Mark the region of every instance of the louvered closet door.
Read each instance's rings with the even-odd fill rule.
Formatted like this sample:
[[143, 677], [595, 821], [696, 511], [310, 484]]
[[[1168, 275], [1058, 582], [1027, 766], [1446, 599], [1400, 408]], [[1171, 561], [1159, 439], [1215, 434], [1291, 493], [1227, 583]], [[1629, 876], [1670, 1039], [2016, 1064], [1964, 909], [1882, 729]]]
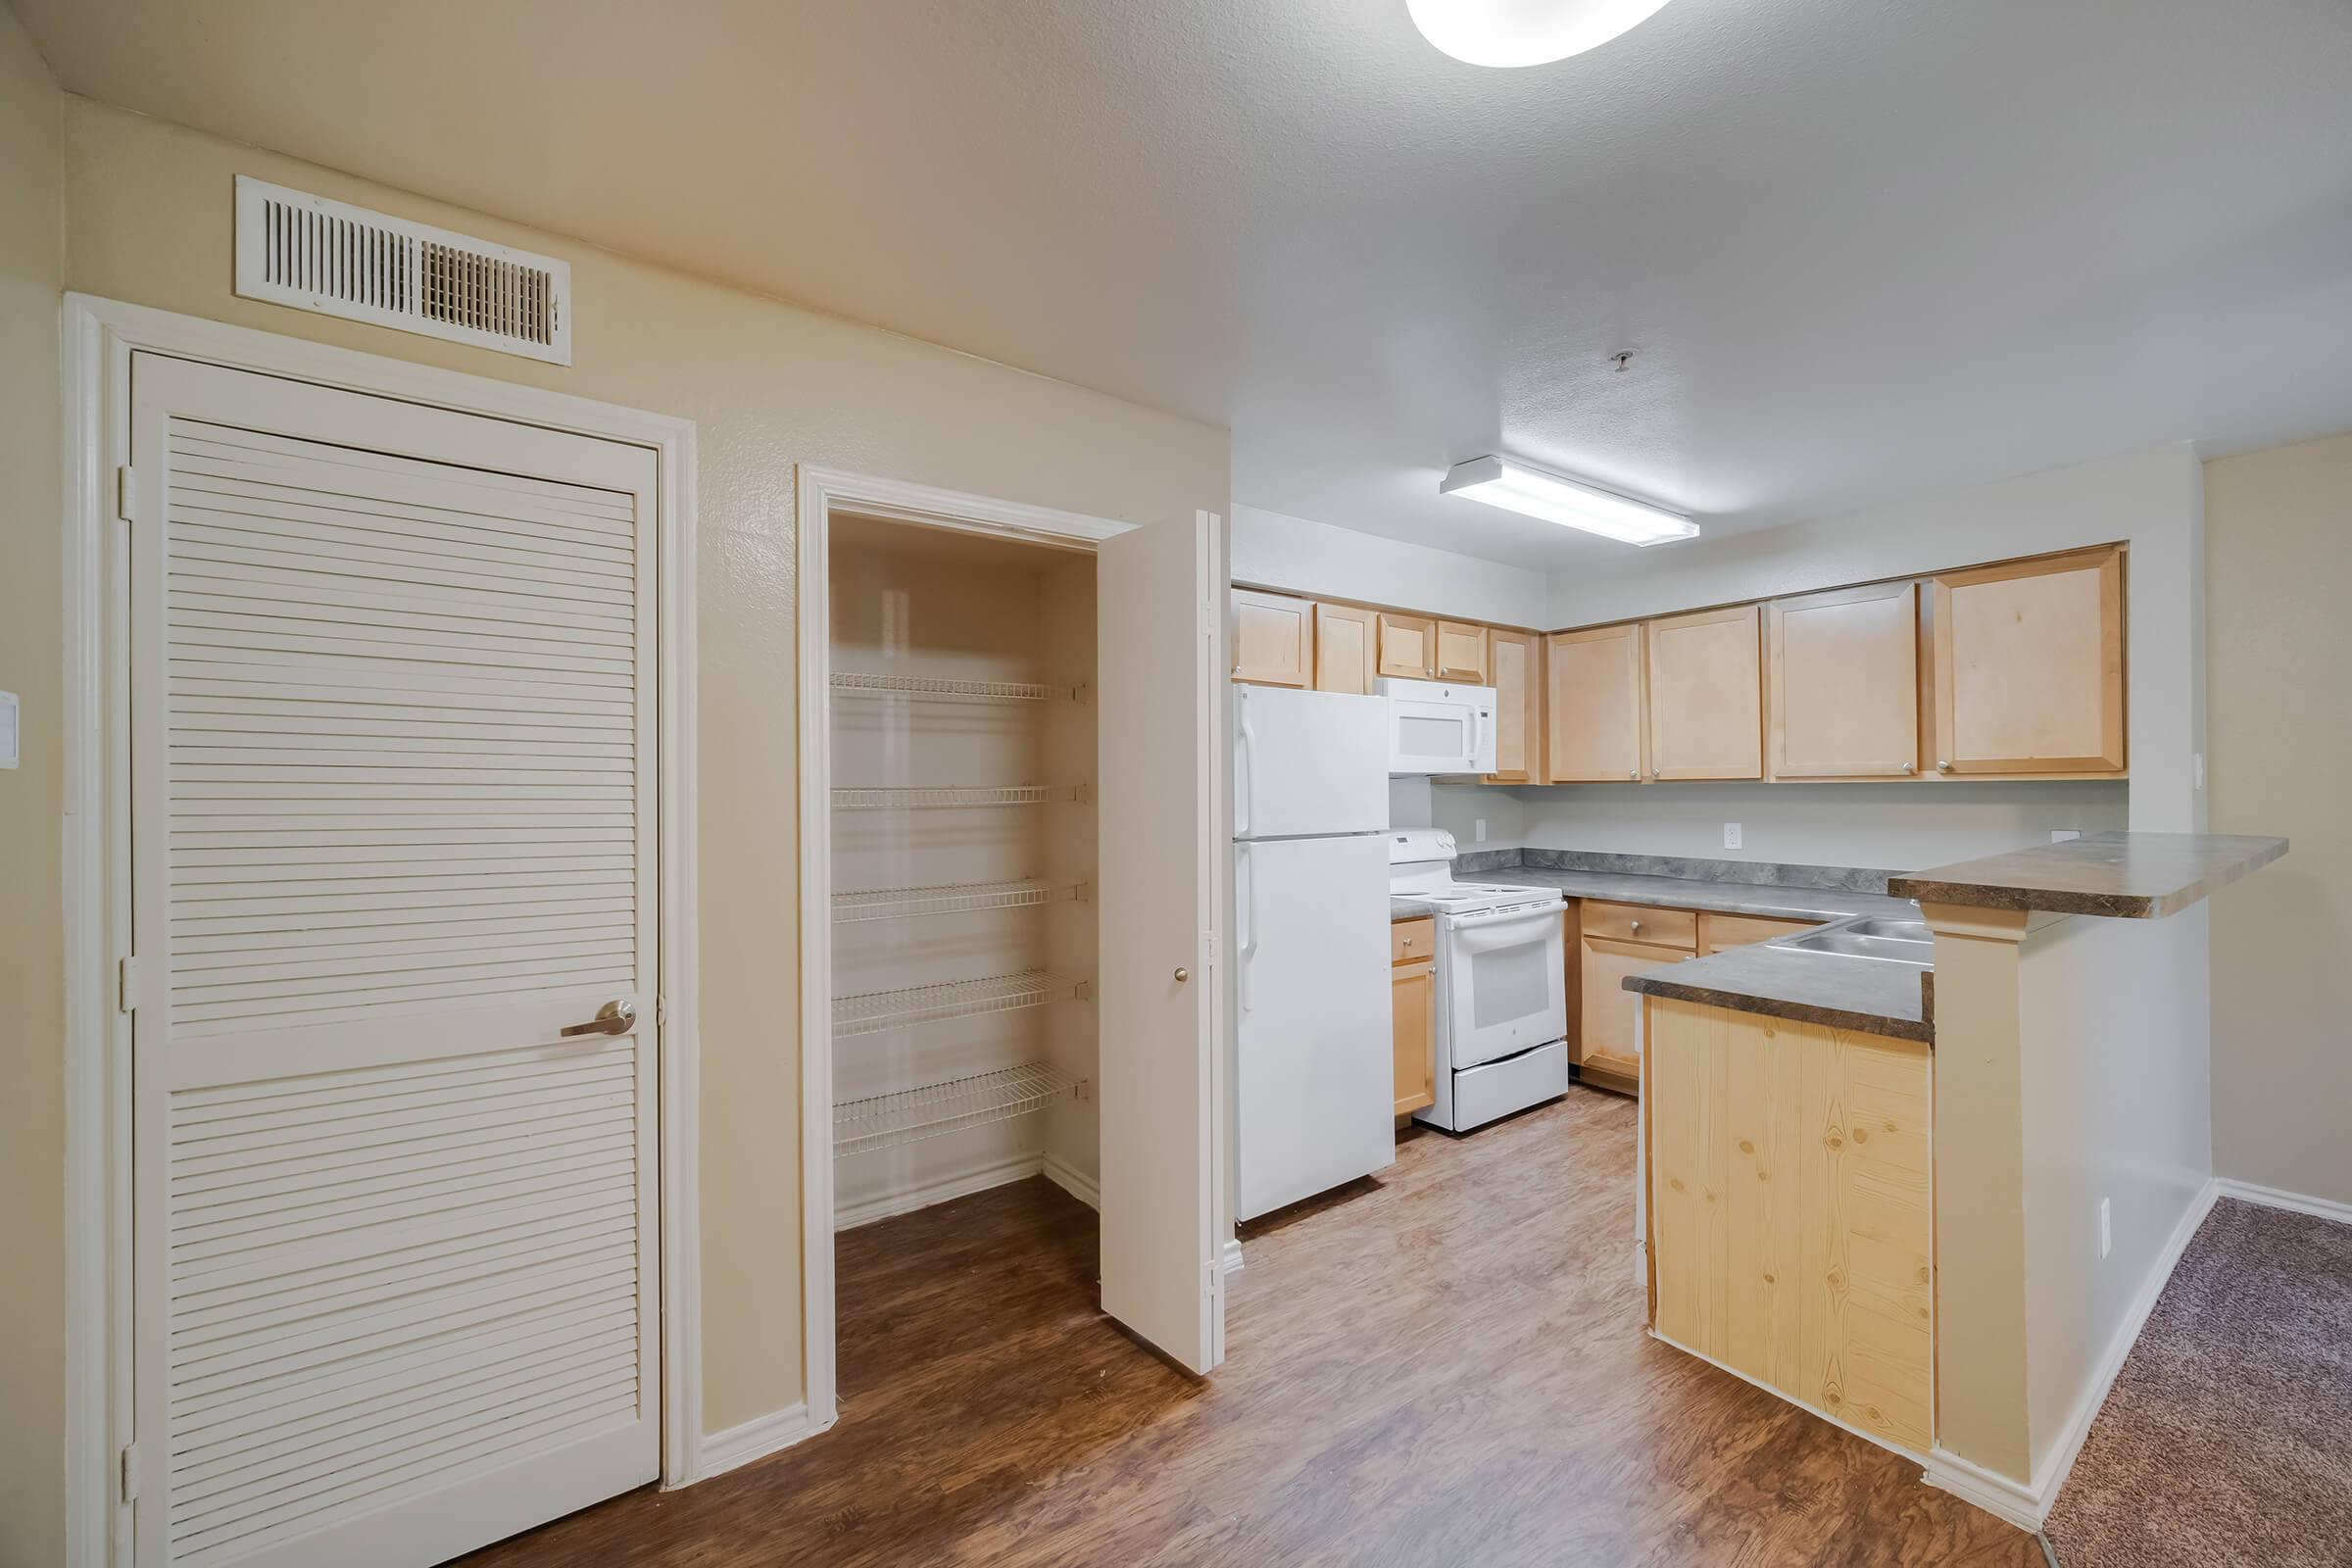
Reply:
[[[132, 362], [134, 490], [130, 639], [134, 943], [135, 1435], [145, 1479], [134, 1507], [139, 1563], [427, 1564], [655, 1478], [659, 1465], [654, 1005], [657, 946], [652, 453], [637, 448], [146, 355]], [[631, 1033], [563, 1036], [614, 1002], [644, 1022]]]

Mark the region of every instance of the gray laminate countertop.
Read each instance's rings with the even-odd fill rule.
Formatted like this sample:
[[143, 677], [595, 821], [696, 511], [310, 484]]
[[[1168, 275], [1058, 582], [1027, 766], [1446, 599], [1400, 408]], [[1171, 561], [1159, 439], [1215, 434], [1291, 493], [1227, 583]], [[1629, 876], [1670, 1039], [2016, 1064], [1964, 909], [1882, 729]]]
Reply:
[[1921, 901], [1979, 907], [2123, 918], [2158, 918], [2173, 914], [2285, 854], [2288, 840], [2270, 837], [2134, 832], [2104, 832], [1903, 875], [1889, 882], [1890, 890]]
[[1922, 983], [1928, 972], [1909, 965], [1865, 957], [1802, 951], [1775, 942], [1739, 948], [1628, 975], [1622, 982], [1625, 991], [1931, 1044], [1934, 1036], [1930, 997]]
[[1917, 906], [1907, 899], [1850, 890], [1752, 883], [1736, 883], [1672, 876], [1573, 869], [1553, 869], [1520, 865], [1465, 874], [1462, 879], [1494, 885], [1555, 888], [1570, 898], [1777, 918], [1827, 921], [1860, 915], [1918, 918]]

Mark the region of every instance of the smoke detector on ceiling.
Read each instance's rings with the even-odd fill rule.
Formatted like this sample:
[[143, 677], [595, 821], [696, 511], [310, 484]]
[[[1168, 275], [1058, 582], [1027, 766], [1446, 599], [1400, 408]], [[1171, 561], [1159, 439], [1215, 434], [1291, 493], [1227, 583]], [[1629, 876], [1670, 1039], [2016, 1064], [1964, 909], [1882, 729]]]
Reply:
[[236, 182], [235, 292], [241, 296], [561, 365], [571, 365], [569, 264], [239, 175]]

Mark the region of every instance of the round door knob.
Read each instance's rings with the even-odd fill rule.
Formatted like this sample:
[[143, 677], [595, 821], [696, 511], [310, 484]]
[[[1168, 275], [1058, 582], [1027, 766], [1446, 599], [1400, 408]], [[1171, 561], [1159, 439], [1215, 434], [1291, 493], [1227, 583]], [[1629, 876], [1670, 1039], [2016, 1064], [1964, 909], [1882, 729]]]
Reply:
[[1638, 781], [1641, 775], [1640, 771], [1637, 767], [1636, 769], [1629, 769], [1628, 775], [1629, 779]]
[[1948, 760], [1940, 760], [1936, 763], [1938, 771], [1947, 773], [1951, 771], [1951, 765]]
[[1629, 928], [1633, 933], [1639, 933], [1642, 928], [1642, 922], [1638, 919], [1630, 921]]
[[1916, 764], [1911, 762], [1904, 762], [1902, 771], [1906, 774], [1912, 774], [1916, 772]]
[[1173, 971], [1173, 978], [1178, 984], [1189, 982], [1189, 968], [1180, 966]]

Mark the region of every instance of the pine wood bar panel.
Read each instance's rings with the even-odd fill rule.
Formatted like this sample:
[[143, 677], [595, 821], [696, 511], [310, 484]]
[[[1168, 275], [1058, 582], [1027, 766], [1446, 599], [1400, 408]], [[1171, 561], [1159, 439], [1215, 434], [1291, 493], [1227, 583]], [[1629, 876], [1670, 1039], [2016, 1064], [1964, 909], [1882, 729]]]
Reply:
[[1675, 1001], [1649, 998], [1646, 1003], [1642, 1099], [1649, 1121], [1647, 1240], [1654, 1282], [1653, 1325], [1660, 1336], [1768, 1386], [1800, 1404], [1923, 1456], [1932, 1446], [1934, 1343], [1930, 1052], [1917, 1044]]

